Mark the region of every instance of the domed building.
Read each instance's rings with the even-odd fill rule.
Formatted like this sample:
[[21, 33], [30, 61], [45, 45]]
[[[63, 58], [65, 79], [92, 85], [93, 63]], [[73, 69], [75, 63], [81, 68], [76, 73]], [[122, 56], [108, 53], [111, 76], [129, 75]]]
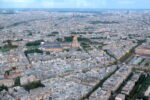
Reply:
[[66, 49], [75, 48], [81, 47], [80, 46], [80, 45], [78, 41], [78, 37], [79, 36], [75, 35], [74, 34], [72, 43], [68, 43], [54, 42], [45, 42], [41, 43], [41, 45], [40, 49], [43, 51], [49, 52], [54, 51], [58, 52], [56, 51], [62, 51]]

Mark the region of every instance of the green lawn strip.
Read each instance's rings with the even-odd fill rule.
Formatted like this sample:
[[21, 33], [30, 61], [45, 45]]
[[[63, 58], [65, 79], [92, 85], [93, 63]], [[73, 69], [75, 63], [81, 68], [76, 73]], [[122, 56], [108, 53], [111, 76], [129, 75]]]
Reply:
[[36, 40], [38, 41], [29, 42], [25, 45], [28, 46], [38, 46], [42, 43], [40, 42], [44, 42], [44, 40]]
[[24, 52], [27, 57], [28, 54], [35, 53], [43, 53], [43, 51], [39, 49], [31, 49], [24, 51]]

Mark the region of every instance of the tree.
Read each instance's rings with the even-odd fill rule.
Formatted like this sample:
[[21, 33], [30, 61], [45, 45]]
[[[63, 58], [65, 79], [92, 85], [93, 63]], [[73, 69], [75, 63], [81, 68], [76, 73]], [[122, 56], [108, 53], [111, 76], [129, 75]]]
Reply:
[[23, 86], [25, 89], [25, 90], [30, 91], [32, 89], [34, 89], [40, 87], [46, 87], [40, 82], [42, 81], [36, 81], [38, 82], [33, 82]]
[[1, 87], [0, 85], [0, 92], [4, 90], [8, 91], [8, 88], [6, 86], [2, 85]]

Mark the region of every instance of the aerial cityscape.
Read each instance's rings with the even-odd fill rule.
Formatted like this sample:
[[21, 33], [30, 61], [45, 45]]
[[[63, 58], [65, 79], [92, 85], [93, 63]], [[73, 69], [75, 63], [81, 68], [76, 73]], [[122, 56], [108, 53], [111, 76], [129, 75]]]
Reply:
[[[36, 9], [38, 8], [30, 9], [21, 9], [13, 7], [11, 8], [1, 8], [0, 11], [0, 100], [150, 100], [150, 10], [146, 9], [65, 9], [64, 7], [56, 9]], [[19, 3], [24, 1], [20, 1]]]

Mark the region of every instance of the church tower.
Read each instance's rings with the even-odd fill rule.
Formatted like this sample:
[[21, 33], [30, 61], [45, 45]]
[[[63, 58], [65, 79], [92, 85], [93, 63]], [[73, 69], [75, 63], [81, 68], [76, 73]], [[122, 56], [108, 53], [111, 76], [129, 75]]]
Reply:
[[76, 33], [73, 37], [72, 45], [71, 43], [72, 48], [80, 47], [80, 44], [78, 42], [78, 37]]

